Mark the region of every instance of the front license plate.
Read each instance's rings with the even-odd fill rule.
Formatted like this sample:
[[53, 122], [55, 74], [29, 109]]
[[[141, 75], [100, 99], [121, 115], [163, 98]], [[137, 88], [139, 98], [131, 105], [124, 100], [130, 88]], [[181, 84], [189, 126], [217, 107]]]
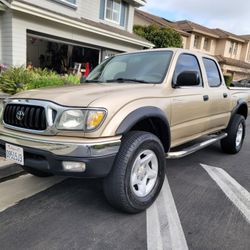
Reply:
[[23, 148], [19, 147], [6, 143], [6, 159], [9, 160], [13, 161], [18, 164], [23, 165], [24, 165], [24, 155]]

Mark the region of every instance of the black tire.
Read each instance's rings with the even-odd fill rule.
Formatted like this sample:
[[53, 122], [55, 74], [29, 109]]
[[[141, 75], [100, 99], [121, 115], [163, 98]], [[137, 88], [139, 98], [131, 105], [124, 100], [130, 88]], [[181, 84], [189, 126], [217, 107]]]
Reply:
[[[245, 131], [246, 127], [245, 122], [245, 118], [241, 115], [238, 114], [234, 115], [226, 131], [228, 135], [226, 138], [221, 140], [221, 147], [223, 152], [230, 154], [235, 154], [239, 152], [241, 150], [245, 136]], [[244, 128], [243, 129], [243, 132], [242, 137], [240, 142], [236, 143], [237, 135], [237, 133], [240, 127]]]
[[53, 174], [39, 170], [29, 167], [25, 166], [22, 166], [23, 169], [28, 173], [35, 176], [40, 177], [48, 177], [53, 176]]
[[[129, 133], [123, 138], [121, 147], [119, 151], [114, 164], [111, 172], [108, 177], [105, 178], [103, 182], [104, 190], [105, 195], [109, 203], [114, 207], [125, 212], [132, 213], [138, 213], [146, 209], [154, 202], [158, 195], [162, 187], [165, 177], [165, 167], [166, 163], [164, 150], [162, 145], [159, 139], [154, 135], [150, 133], [138, 131], [134, 131]], [[158, 173], [155, 179], [155, 183], [151, 191], [147, 195], [143, 197], [139, 197], [135, 195], [130, 184], [130, 177], [133, 165], [135, 161], [136, 157], [140, 156], [140, 153], [146, 150], [153, 151], [158, 163]]]

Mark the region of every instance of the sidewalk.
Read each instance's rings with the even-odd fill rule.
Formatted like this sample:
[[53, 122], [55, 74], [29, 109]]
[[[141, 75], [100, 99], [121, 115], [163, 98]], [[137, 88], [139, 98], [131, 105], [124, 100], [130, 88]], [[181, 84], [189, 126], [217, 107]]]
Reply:
[[2, 99], [2, 100], [8, 97], [9, 95], [0, 91], [0, 99]]
[[3, 157], [0, 157], [0, 182], [1, 180], [1, 179], [9, 177], [23, 172], [24, 170], [20, 167], [14, 163], [10, 161], [5, 160]]

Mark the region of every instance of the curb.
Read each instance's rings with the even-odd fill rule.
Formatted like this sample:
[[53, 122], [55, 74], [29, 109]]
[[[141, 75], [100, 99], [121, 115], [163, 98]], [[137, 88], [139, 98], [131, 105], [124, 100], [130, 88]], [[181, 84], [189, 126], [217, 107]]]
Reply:
[[5, 99], [11, 96], [7, 94], [0, 91], [0, 104], [2, 104]]
[[23, 173], [25, 171], [22, 168], [15, 164], [9, 161], [2, 160], [2, 158], [0, 158], [0, 183], [2, 179], [5, 179], [10, 177], [13, 176]]
[[4, 93], [0, 91], [0, 99], [4, 99], [10, 96], [9, 94]]

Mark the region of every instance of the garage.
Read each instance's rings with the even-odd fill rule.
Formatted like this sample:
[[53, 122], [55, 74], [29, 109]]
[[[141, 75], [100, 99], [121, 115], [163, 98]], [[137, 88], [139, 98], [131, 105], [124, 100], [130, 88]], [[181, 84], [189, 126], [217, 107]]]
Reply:
[[71, 41], [65, 40], [58, 38], [52, 37], [48, 35], [42, 34], [37, 34], [29, 32], [27, 35], [27, 65], [32, 67], [53, 70], [60, 74], [77, 74], [84, 69], [90, 71], [99, 64], [101, 57], [101, 49], [91, 47], [78, 42]]

